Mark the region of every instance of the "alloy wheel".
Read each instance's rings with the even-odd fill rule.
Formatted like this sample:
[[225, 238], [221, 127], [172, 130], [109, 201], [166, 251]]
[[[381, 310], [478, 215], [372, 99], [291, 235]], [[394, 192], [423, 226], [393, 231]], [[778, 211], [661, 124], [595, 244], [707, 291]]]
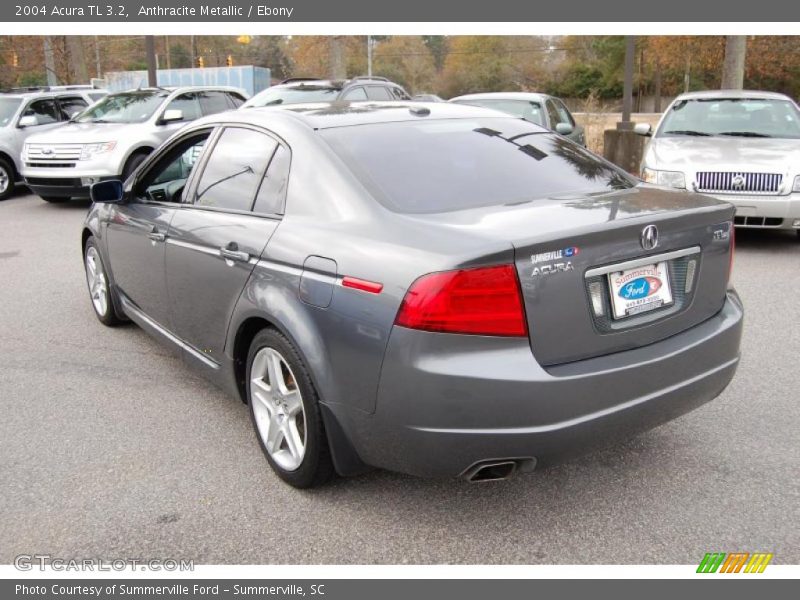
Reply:
[[8, 172], [4, 167], [0, 166], [0, 195], [6, 192], [9, 186], [10, 181], [10, 177]]
[[250, 395], [258, 432], [269, 455], [276, 465], [287, 471], [293, 471], [300, 467], [304, 458], [307, 441], [306, 437], [305, 412], [302, 396], [295, 377], [285, 358], [274, 348], [266, 347], [259, 350], [253, 360], [250, 383]]
[[108, 289], [107, 282], [101, 260], [98, 252], [94, 246], [89, 246], [86, 253], [85, 261], [86, 275], [92, 301], [94, 307], [99, 316], [105, 316], [108, 309]]

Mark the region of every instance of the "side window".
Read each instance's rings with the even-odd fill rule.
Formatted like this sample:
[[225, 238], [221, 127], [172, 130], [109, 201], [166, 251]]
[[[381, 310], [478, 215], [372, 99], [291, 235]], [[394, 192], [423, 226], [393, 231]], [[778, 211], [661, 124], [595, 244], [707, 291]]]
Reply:
[[55, 99], [49, 98], [34, 101], [30, 103], [22, 114], [22, 116], [36, 116], [38, 125], [53, 123], [60, 121], [60, 115]]
[[78, 96], [68, 96], [66, 97], [58, 97], [58, 103], [64, 120], [68, 120], [85, 109], [88, 105], [87, 101]]
[[398, 87], [392, 87], [392, 92], [395, 97], [400, 100], [410, 100], [411, 98], [409, 94], [401, 87], [397, 86]]
[[267, 165], [277, 146], [277, 142], [266, 134], [243, 128], [230, 127], [225, 129], [215, 144], [196, 188], [194, 204], [201, 206], [241, 210], [250, 210], [258, 188]]
[[388, 101], [393, 99], [393, 97], [389, 90], [385, 87], [381, 86], [367, 86], [367, 95], [370, 100], [383, 101]]
[[554, 101], [557, 110], [561, 118], [561, 122], [568, 123], [575, 127], [575, 122], [571, 114], [564, 104], [560, 99], [555, 99]]
[[237, 108], [244, 104], [245, 100], [242, 96], [236, 93], [232, 92], [226, 92], [226, 93], [233, 108]]
[[550, 123], [550, 128], [554, 130], [557, 124], [562, 123], [561, 116], [556, 109], [553, 102], [549, 98], [546, 102], [546, 108], [548, 116]]
[[183, 121], [191, 121], [201, 117], [201, 112], [196, 93], [187, 93], [176, 97], [169, 103], [165, 110], [181, 110], [183, 113]]
[[198, 94], [202, 111], [204, 115], [210, 115], [229, 110], [231, 108], [227, 97], [223, 92], [215, 91], [205, 91]]
[[353, 101], [368, 100], [367, 95], [363, 87], [357, 87], [350, 90], [344, 95], [343, 100]]
[[194, 167], [197, 163], [211, 131], [207, 130], [184, 139], [171, 147], [143, 176], [141, 181], [137, 183], [136, 195], [152, 201], [167, 202], [182, 202], [184, 187]]
[[278, 145], [259, 188], [253, 211], [265, 214], [282, 214], [284, 210], [284, 203], [288, 184], [290, 160], [290, 153], [283, 145]]

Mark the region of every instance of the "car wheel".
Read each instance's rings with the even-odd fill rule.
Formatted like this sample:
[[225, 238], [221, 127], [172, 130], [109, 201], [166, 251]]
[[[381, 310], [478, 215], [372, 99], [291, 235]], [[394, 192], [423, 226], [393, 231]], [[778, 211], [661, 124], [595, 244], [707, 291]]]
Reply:
[[94, 237], [90, 237], [86, 242], [84, 254], [84, 261], [87, 283], [93, 308], [98, 319], [107, 326], [114, 326], [122, 322], [117, 316], [114, 310], [106, 270], [104, 265]]
[[124, 167], [122, 175], [122, 179], [123, 183], [132, 175], [143, 161], [147, 158], [148, 154], [141, 152], [139, 152], [134, 154], [129, 158]]
[[261, 447], [271, 467], [282, 480], [297, 488], [307, 488], [321, 485], [332, 477], [334, 470], [325, 434], [319, 407], [319, 399], [303, 362], [290, 341], [274, 329], [264, 329], [256, 335], [250, 347], [247, 364], [247, 397], [252, 421]]
[[68, 197], [58, 196], [40, 196], [41, 199], [49, 203], [63, 203], [68, 201], [72, 198]]
[[14, 168], [4, 159], [0, 158], [0, 201], [8, 198], [13, 194], [15, 187], [15, 181]]

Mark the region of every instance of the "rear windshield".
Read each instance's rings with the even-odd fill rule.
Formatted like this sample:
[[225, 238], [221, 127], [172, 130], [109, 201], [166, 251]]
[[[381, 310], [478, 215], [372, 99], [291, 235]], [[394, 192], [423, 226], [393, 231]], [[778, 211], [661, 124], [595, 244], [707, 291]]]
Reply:
[[253, 107], [272, 106], [301, 103], [308, 103], [332, 101], [336, 100], [340, 91], [340, 88], [325, 86], [303, 85], [305, 86], [269, 88], [258, 94], [245, 103], [243, 107]]
[[321, 134], [371, 193], [391, 210], [408, 213], [434, 213], [505, 204], [523, 203], [551, 196], [572, 193], [595, 193], [633, 187], [637, 182], [621, 170], [561, 136], [553, 134], [523, 120], [506, 118], [483, 118], [401, 122], [364, 125], [323, 130]]

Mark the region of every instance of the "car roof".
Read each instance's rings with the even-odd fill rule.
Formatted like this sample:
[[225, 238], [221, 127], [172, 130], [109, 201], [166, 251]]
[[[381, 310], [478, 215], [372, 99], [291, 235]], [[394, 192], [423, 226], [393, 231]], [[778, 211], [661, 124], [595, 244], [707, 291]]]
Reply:
[[353, 85], [379, 85], [397, 87], [401, 87], [396, 83], [384, 78], [361, 76], [348, 79], [331, 79], [299, 78], [287, 80], [265, 89], [282, 88], [297, 88], [308, 87], [313, 88], [326, 87], [340, 89]]
[[[321, 129], [381, 123], [429, 120], [481, 118], [514, 118], [504, 113], [491, 109], [469, 105], [434, 102], [396, 101], [375, 102], [366, 101], [358, 102], [336, 101], [332, 102], [295, 104], [281, 106], [244, 108], [232, 112], [215, 115], [204, 119], [210, 122], [245, 122], [270, 128], [277, 120], [289, 120], [303, 123], [313, 129]], [[542, 132], [548, 131], [542, 127]]]
[[450, 101], [467, 100], [480, 100], [484, 99], [507, 100], [541, 100], [550, 97], [549, 95], [535, 92], [491, 92], [489, 93], [479, 93], [462, 95], [450, 99]]
[[106, 90], [92, 89], [60, 89], [56, 90], [40, 90], [20, 91], [0, 92], [0, 98], [18, 98], [22, 99], [54, 97], [68, 95], [84, 95], [93, 92], [101, 92]]
[[220, 86], [184, 86], [176, 87], [172, 86], [156, 87], [145, 87], [122, 90], [111, 92], [112, 95], [137, 92], [165, 92], [170, 94], [177, 93], [182, 93], [200, 91], [223, 91], [240, 93], [244, 90], [231, 86]]
[[675, 101], [691, 99], [755, 99], [792, 100], [788, 96], [779, 93], [773, 92], [753, 90], [709, 90], [705, 91], [701, 91], [685, 93], [678, 96]]

